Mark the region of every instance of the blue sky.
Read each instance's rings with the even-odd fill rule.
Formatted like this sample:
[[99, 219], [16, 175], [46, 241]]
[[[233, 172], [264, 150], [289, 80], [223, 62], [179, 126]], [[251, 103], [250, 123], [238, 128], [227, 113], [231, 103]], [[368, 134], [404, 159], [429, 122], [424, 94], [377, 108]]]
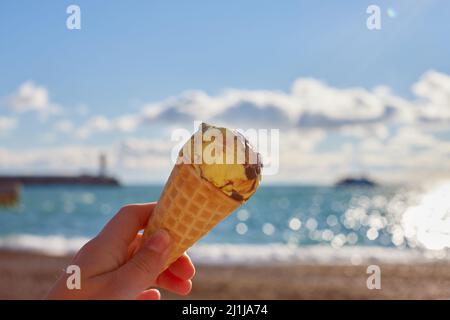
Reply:
[[[389, 85], [403, 95], [408, 95], [410, 86], [425, 70], [434, 69], [448, 73], [450, 66], [447, 58], [450, 52], [450, 44], [445, 40], [449, 30], [450, 3], [443, 1], [420, 1], [413, 6], [410, 1], [323, 1], [319, 4], [315, 1], [228, 1], [224, 2], [196, 1], [187, 3], [180, 1], [109, 1], [76, 1], [82, 11], [82, 31], [70, 31], [65, 28], [65, 8], [74, 1], [12, 1], [2, 2], [0, 9], [1, 69], [6, 76], [0, 78], [0, 93], [7, 94], [26, 78], [51, 87], [54, 98], [68, 105], [84, 102], [104, 112], [119, 112], [120, 108], [141, 101], [158, 100], [187, 89], [198, 88], [213, 93], [225, 87], [256, 89], [287, 89], [293, 80], [300, 76], [314, 77], [339, 87], [362, 86], [369, 88], [381, 84]], [[377, 2], [382, 10], [382, 31], [369, 32], [365, 26], [367, 5]], [[397, 18], [389, 18], [386, 13], [387, 8], [395, 8], [398, 14]]]
[[[362, 88], [370, 92], [379, 85], [390, 88], [393, 96], [405, 99], [414, 105], [418, 99], [410, 88], [430, 69], [445, 75], [450, 74], [450, 44], [447, 40], [449, 32], [450, 3], [446, 1], [317, 1], [132, 1], [3, 1], [0, 5], [0, 75], [0, 117], [16, 120], [14, 127], [0, 134], [0, 146], [9, 159], [29, 148], [45, 150], [69, 146], [108, 148], [129, 139], [164, 137], [160, 132], [165, 125], [160, 120], [124, 133], [109, 129], [82, 139], [66, 133], [81, 127], [94, 117], [99, 116], [109, 120], [128, 114], [137, 114], [147, 105], [161, 103], [171, 97], [179, 97], [188, 90], [198, 90], [211, 97], [219, 97], [227, 88], [257, 92], [289, 92], [297, 79], [314, 79], [334, 90]], [[34, 89], [43, 88], [48, 95], [48, 103], [57, 106], [61, 113], [40, 118], [37, 112], [16, 112], [10, 109], [12, 98], [26, 81], [31, 81]], [[335, 136], [329, 130], [318, 125], [314, 132], [322, 130], [326, 137], [317, 142], [315, 149], [325, 152], [348, 142], [342, 130]], [[0, 172], [48, 170], [61, 171], [58, 166], [42, 164], [42, 160], [18, 166], [5, 160], [0, 163]], [[81, 7], [81, 30], [68, 30], [65, 25], [66, 9], [72, 3]], [[382, 30], [370, 31], [366, 28], [367, 8], [371, 3], [380, 6]], [[414, 125], [414, 130], [437, 137], [445, 143], [449, 136], [446, 130], [431, 133]], [[52, 128], [63, 121], [71, 122], [64, 134], [52, 132]], [[137, 174], [125, 169], [117, 169], [126, 180], [134, 181]], [[385, 124], [389, 136], [396, 133], [397, 123]], [[149, 180], [162, 180], [163, 176], [149, 174]], [[388, 9], [396, 13], [393, 18], [387, 14]], [[310, 131], [292, 134], [317, 134]]]

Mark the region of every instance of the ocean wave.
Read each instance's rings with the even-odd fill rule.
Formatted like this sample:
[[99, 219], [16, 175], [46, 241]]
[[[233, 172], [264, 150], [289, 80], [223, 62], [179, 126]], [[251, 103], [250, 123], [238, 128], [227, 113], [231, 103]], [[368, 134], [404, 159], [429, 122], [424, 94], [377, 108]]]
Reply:
[[[439, 252], [380, 247], [350, 246], [339, 248], [322, 245], [312, 245], [300, 247], [294, 247], [283, 244], [274, 243], [265, 245], [241, 244], [198, 244], [189, 250], [189, 254], [196, 263], [208, 265], [244, 265], [277, 264], [293, 264], [356, 265], [374, 263], [418, 263], [431, 262], [440, 259], [450, 260], [449, 256]], [[36, 252], [48, 255], [58, 256], [72, 254], [81, 248], [90, 239], [83, 237], [75, 237], [69, 238], [59, 235], [52, 235], [42, 236], [25, 234], [0, 237], [0, 249], [27, 251]]]
[[380, 247], [356, 246], [351, 246], [336, 248], [324, 245], [311, 245], [300, 247], [293, 247], [283, 244], [255, 245], [208, 244], [204, 245], [198, 245], [192, 248], [189, 253], [193, 260], [199, 262], [206, 264], [247, 265], [272, 264], [311, 264], [334, 265], [355, 265], [377, 263], [419, 263], [435, 261], [437, 259], [448, 259], [440, 253], [427, 251], [421, 251], [413, 249], [404, 249]]
[[11, 235], [0, 237], [0, 248], [5, 249], [35, 252], [55, 256], [60, 256], [73, 253], [80, 249], [85, 243], [89, 241], [89, 238], [83, 237], [76, 237], [68, 238], [61, 235], [45, 235], [45, 236], [26, 234], [20, 234], [16, 235]]

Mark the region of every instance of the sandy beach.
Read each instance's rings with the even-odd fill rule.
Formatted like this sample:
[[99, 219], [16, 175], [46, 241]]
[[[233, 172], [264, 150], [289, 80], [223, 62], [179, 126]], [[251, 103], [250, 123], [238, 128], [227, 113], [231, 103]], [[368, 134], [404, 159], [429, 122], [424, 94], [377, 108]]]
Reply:
[[[381, 264], [382, 278], [382, 290], [368, 290], [366, 286], [366, 266], [303, 265], [243, 266], [224, 266], [198, 265], [192, 292], [188, 297], [179, 297], [163, 291], [163, 298], [170, 299], [186, 298], [191, 299], [446, 299], [450, 298], [450, 263], [431, 263], [411, 265], [395, 264]], [[43, 298], [61, 270], [70, 262], [70, 256], [60, 257], [46, 256], [41, 254], [17, 251], [0, 250], [0, 299], [39, 299]]]

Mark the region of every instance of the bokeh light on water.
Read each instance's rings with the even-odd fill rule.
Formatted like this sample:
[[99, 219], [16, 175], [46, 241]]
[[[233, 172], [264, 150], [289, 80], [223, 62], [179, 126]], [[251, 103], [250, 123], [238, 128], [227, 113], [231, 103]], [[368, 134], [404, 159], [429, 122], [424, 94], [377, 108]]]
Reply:
[[428, 249], [435, 250], [441, 250], [450, 248], [450, 183], [446, 183], [438, 186], [423, 196], [417, 205], [409, 207], [402, 216], [402, 221], [403, 233], [412, 244], [422, 246]]
[[[336, 248], [359, 245], [440, 250], [450, 248], [450, 202], [445, 200], [450, 194], [450, 183], [433, 188], [401, 187], [352, 188], [316, 187], [270, 187], [262, 188], [258, 197], [245, 206], [246, 215], [250, 216], [246, 222], [249, 227], [248, 232], [238, 242], [253, 243], [279, 242], [297, 246], [314, 244], [329, 245]], [[209, 238], [212, 242], [219, 232], [212, 232]], [[226, 220], [236, 223], [240, 220], [231, 216]], [[262, 235], [270, 235], [269, 239]], [[226, 228], [225, 223], [222, 228]]]

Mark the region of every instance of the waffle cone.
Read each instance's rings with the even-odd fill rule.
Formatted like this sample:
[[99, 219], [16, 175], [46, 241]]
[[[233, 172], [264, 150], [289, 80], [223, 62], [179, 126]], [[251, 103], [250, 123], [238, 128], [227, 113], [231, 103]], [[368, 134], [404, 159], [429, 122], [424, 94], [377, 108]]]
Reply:
[[171, 253], [166, 264], [167, 267], [185, 252], [191, 246], [210, 231], [217, 224], [239, 207], [242, 203], [229, 197], [211, 183], [200, 176], [190, 164], [177, 164], [173, 169], [150, 219], [144, 233], [144, 239], [148, 237], [158, 229], [166, 229], [169, 233], [174, 243]]

